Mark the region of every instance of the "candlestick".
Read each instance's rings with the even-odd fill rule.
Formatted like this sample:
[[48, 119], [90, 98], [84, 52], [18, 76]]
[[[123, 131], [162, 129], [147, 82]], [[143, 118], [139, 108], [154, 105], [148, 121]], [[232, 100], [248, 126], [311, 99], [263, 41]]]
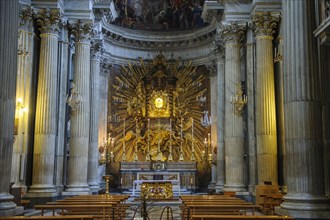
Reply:
[[134, 162], [137, 162], [138, 160], [137, 150], [138, 146], [138, 134], [139, 136], [138, 131], [138, 119], [136, 119], [136, 142], [134, 150], [133, 159]]
[[126, 128], [126, 124], [125, 123], [126, 119], [124, 117], [124, 122], [123, 137], [123, 150], [122, 161], [126, 161], [126, 146], [125, 142]]
[[160, 132], [160, 120], [158, 120], [158, 148], [157, 161], [161, 161], [162, 159], [162, 155], [160, 147], [160, 140], [161, 142], [160, 135], [161, 135]]
[[182, 132], [183, 128], [182, 117], [181, 119], [181, 123], [180, 138], [181, 136], [180, 150], [179, 161], [184, 161], [183, 154], [182, 146], [183, 142], [183, 136]]
[[191, 140], [192, 138], [191, 142], [192, 140], [191, 145], [191, 155], [190, 159], [191, 161], [195, 161], [194, 148], [194, 136], [193, 135], [194, 131], [193, 127], [194, 129], [193, 125], [194, 121], [193, 123], [193, 117], [192, 120], [192, 136]]
[[149, 154], [150, 150], [150, 135], [149, 137], [150, 133], [149, 135], [150, 129], [150, 119], [148, 118], [147, 133], [147, 148], [146, 161], [150, 161], [150, 152]]
[[171, 141], [172, 137], [172, 134], [171, 136], [172, 131], [171, 124], [171, 118], [170, 121], [170, 144], [169, 155], [168, 159], [169, 161], [173, 161], [172, 150], [172, 139]]

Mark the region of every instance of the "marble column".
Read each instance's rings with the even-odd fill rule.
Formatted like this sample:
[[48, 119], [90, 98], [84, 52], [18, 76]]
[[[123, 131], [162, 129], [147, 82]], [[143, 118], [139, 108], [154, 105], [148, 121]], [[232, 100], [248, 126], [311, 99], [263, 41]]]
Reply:
[[210, 64], [206, 66], [210, 73], [209, 82], [210, 80], [210, 112], [209, 116], [211, 116], [212, 120], [212, 122], [210, 126], [210, 145], [211, 149], [208, 149], [208, 152], [206, 152], [208, 158], [208, 154], [211, 154], [212, 156], [211, 171], [210, 169], [211, 178], [210, 182], [208, 186], [208, 189], [213, 190], [215, 189], [216, 179], [217, 179], [216, 166], [214, 157], [215, 155], [212, 147], [216, 147], [217, 145], [217, 106], [217, 64], [215, 61]]
[[252, 17], [256, 39], [256, 89], [255, 93], [256, 129], [257, 158], [258, 170], [258, 184], [262, 184], [266, 181], [271, 181], [273, 185], [278, 185], [277, 162], [277, 143], [276, 120], [275, 93], [274, 71], [273, 52], [273, 34], [280, 19], [279, 15], [274, 15], [269, 12], [259, 12], [254, 13]]
[[87, 173], [88, 169], [81, 169], [82, 167], [86, 167], [88, 163], [89, 127], [90, 129], [90, 36], [92, 25], [89, 21], [83, 21], [79, 20], [72, 24], [72, 31], [75, 36], [75, 52], [74, 75], [74, 87], [71, 92], [71, 103], [69, 100], [69, 104], [71, 107], [70, 130], [69, 157], [68, 162], [68, 170], [67, 185], [63, 195], [67, 195], [88, 194], [90, 191], [87, 182]]
[[65, 146], [67, 143], [67, 128], [66, 130], [67, 110], [66, 99], [68, 87], [69, 63], [69, 48], [70, 44], [69, 41], [68, 28], [65, 23], [61, 25], [61, 29], [59, 35], [60, 36], [59, 41], [59, 50], [58, 81], [58, 116], [57, 137], [57, 141], [55, 159], [56, 168], [55, 175], [55, 183], [57, 188], [59, 192], [63, 191], [64, 187], [63, 182], [64, 184], [63, 176], [64, 176], [63, 172], [64, 166], [65, 150]]
[[226, 191], [246, 191], [246, 187], [244, 183], [244, 148], [243, 125], [243, 118], [242, 113], [243, 109], [239, 109], [235, 104], [233, 99], [242, 99], [241, 76], [240, 52], [241, 42], [245, 35], [246, 25], [241, 25], [235, 22], [231, 23], [223, 26], [222, 34], [225, 45], [225, 127], [224, 131], [225, 155], [225, 167], [226, 173], [224, 189]]
[[41, 40], [38, 80], [35, 127], [33, 158], [33, 169], [32, 184], [28, 193], [28, 197], [51, 197], [58, 196], [54, 185], [55, 144], [57, 123], [56, 111], [57, 103], [57, 84], [58, 32], [58, 27], [60, 14], [58, 9], [39, 9], [35, 11], [36, 16], [36, 20], [39, 27]]
[[98, 148], [99, 144], [98, 139], [99, 119], [100, 97], [100, 63], [102, 48], [102, 42], [94, 42], [91, 48], [91, 107], [90, 126], [89, 147], [88, 152], [89, 150], [88, 157], [88, 185], [90, 186], [90, 190], [97, 193], [100, 188], [97, 175], [97, 171], [99, 166], [99, 161], [98, 163], [99, 155]]
[[225, 159], [224, 136], [224, 131], [225, 109], [225, 86], [224, 82], [225, 78], [225, 71], [224, 52], [224, 48], [219, 45], [216, 53], [217, 59], [217, 95], [218, 93], [217, 100], [217, 154], [216, 158], [217, 166], [217, 180], [215, 188], [217, 192], [222, 192], [224, 187], [225, 177]]
[[274, 58], [275, 74], [275, 85], [276, 107], [277, 129], [277, 133], [278, 155], [278, 182], [283, 192], [286, 192], [285, 175], [285, 167], [284, 163], [285, 159], [285, 136], [284, 113], [284, 90], [283, 63], [282, 54], [283, 40], [281, 34], [276, 40], [277, 43], [276, 48], [276, 53]]
[[256, 144], [255, 121], [255, 108], [254, 104], [255, 86], [255, 48], [253, 32], [250, 28], [247, 32], [246, 53], [246, 90], [248, 99], [247, 104], [247, 124], [248, 156], [248, 168], [249, 172], [248, 183], [248, 189], [250, 193], [254, 193], [255, 189], [255, 185], [257, 184], [257, 167], [256, 148]]
[[323, 157], [322, 123], [322, 106], [319, 86], [320, 82], [318, 69], [316, 40], [313, 34], [315, 28], [314, 17], [314, 2], [307, 0], [297, 0], [293, 1], [283, 1], [283, 28], [284, 32], [283, 36], [284, 54], [284, 97], [286, 152], [286, 162], [285, 160], [286, 173], [287, 193], [281, 206], [286, 212], [284, 213], [299, 218], [326, 218], [330, 216], [330, 200], [325, 197]]
[[321, 53], [322, 61], [321, 59], [322, 76], [321, 80], [322, 84], [322, 88], [323, 108], [322, 112], [323, 130], [324, 155], [325, 155], [324, 159], [325, 163], [324, 162], [325, 174], [325, 192], [327, 197], [330, 198], [330, 96], [327, 94], [330, 94], [330, 88], [329, 84], [330, 80], [330, 69], [328, 61], [330, 60], [330, 45], [323, 45], [321, 48]]
[[0, 80], [0, 155], [0, 216], [11, 215], [15, 214], [16, 204], [12, 201], [14, 197], [9, 193], [10, 187], [10, 178], [13, 146], [14, 136], [13, 138], [14, 130], [15, 104], [15, 94], [17, 70], [18, 28], [19, 6], [18, 0], [1, 0], [0, 5]]
[[[98, 143], [102, 143], [103, 140], [107, 138], [107, 130], [108, 116], [108, 112], [112, 113], [110, 107], [109, 109], [108, 100], [108, 95], [109, 89], [108, 91], [109, 83], [109, 78], [111, 66], [106, 59], [102, 59], [101, 64], [100, 74], [99, 101], [100, 108], [99, 109], [99, 116], [98, 137]], [[101, 188], [105, 189], [105, 182], [102, 176], [106, 174], [106, 165], [103, 165], [98, 167], [97, 175], [98, 183], [100, 184]], [[111, 119], [114, 120], [116, 119]]]
[[31, 121], [29, 106], [31, 102], [32, 90], [32, 76], [34, 40], [33, 25], [33, 20], [32, 18], [33, 12], [30, 6], [20, 6], [19, 17], [18, 50], [17, 72], [16, 95], [16, 100], [20, 100], [15, 113], [15, 126], [17, 126], [17, 132], [15, 135], [15, 140], [13, 150], [11, 181], [14, 183], [13, 188], [22, 188], [21, 190], [26, 190], [26, 186], [25, 177], [27, 152], [30, 139], [31, 131], [28, 126]]

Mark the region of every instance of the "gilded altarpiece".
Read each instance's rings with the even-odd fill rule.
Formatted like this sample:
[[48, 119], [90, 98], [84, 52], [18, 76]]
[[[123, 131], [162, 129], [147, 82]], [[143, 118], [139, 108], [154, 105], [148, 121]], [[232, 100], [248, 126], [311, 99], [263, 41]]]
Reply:
[[[165, 60], [164, 56], [158, 55], [152, 60], [139, 60], [135, 62], [127, 62], [127, 65], [113, 68], [109, 85], [108, 130], [112, 139], [110, 149], [113, 159], [107, 168], [107, 174], [114, 175], [113, 187], [119, 186], [128, 187], [136, 177], [136, 173], [132, 172], [132, 175], [127, 175], [127, 169], [124, 175], [120, 176], [121, 165], [127, 163], [138, 164], [144, 162], [151, 164], [155, 162], [171, 163], [180, 168], [180, 163], [189, 162], [196, 164], [196, 170], [192, 173], [197, 173], [204, 178], [207, 164], [202, 161], [203, 152], [205, 148], [203, 141], [209, 131], [201, 125], [200, 121], [204, 110], [208, 108], [207, 100], [209, 83], [205, 74], [205, 68], [193, 66], [191, 62], [185, 62], [178, 60]], [[190, 174], [182, 180], [187, 186], [191, 176]], [[195, 185], [195, 176], [193, 180]]]

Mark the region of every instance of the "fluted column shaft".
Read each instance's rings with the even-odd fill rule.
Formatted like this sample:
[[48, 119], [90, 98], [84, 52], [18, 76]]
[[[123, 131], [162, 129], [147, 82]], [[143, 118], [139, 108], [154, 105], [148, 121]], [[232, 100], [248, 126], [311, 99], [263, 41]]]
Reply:
[[224, 134], [224, 130], [225, 110], [224, 106], [225, 100], [225, 92], [224, 77], [225, 73], [224, 69], [224, 51], [223, 48], [218, 57], [217, 64], [217, 94], [218, 92], [217, 101], [217, 120], [218, 118], [217, 127], [217, 178], [217, 182], [215, 187], [217, 192], [223, 191], [224, 184], [225, 180], [225, 157]]
[[100, 187], [99, 186], [97, 172], [99, 164], [98, 161], [98, 155], [99, 157], [98, 148], [99, 143], [98, 140], [99, 119], [100, 97], [100, 62], [102, 46], [98, 43], [95, 43], [91, 49], [91, 105], [90, 128], [89, 144], [88, 171], [88, 183], [91, 190], [97, 192]]
[[[37, 21], [39, 26], [41, 41], [38, 80], [35, 126], [33, 160], [33, 168], [32, 184], [29, 191], [29, 196], [33, 196], [33, 193], [47, 197], [57, 195], [53, 181], [54, 177], [55, 146], [56, 132], [56, 125], [57, 121], [56, 112], [57, 105], [56, 101], [57, 97], [57, 68], [58, 46], [58, 37], [57, 33], [58, 29], [59, 11], [55, 9], [51, 10], [46, 9], [37, 10]], [[50, 23], [47, 21], [53, 21]]]
[[225, 130], [224, 140], [225, 144], [225, 165], [226, 173], [224, 191], [245, 191], [244, 178], [244, 160], [243, 156], [244, 152], [243, 125], [243, 120], [241, 112], [236, 109], [233, 101], [233, 97], [243, 98], [239, 91], [241, 91], [240, 67], [241, 69], [240, 60], [240, 43], [245, 32], [245, 26], [234, 23], [226, 26], [225, 25], [223, 30], [225, 42]]
[[[314, 2], [306, 0], [293, 0], [291, 1], [283, 1], [284, 41], [284, 96], [286, 151], [286, 170], [287, 194], [285, 197], [285, 201], [281, 206], [294, 216], [304, 218], [308, 217], [313, 218], [330, 215], [330, 209], [329, 200], [325, 198], [323, 156], [322, 131], [322, 107], [319, 86], [318, 64], [316, 58], [316, 45], [312, 30], [315, 30], [314, 15]], [[300, 40], [296, 41], [299, 36]]]
[[88, 169], [80, 169], [87, 166], [88, 162], [89, 129], [90, 127], [90, 49], [89, 36], [91, 28], [91, 24], [89, 24], [78, 21], [73, 27], [73, 32], [76, 38], [75, 49], [74, 78], [74, 83], [76, 87], [77, 93], [81, 98], [81, 102], [71, 109], [71, 117], [70, 140], [69, 147], [70, 155], [68, 163], [68, 169], [67, 188], [64, 190], [73, 194], [84, 194], [89, 193], [89, 187], [87, 183], [87, 173]]
[[67, 134], [66, 123], [67, 117], [66, 98], [67, 94], [68, 76], [69, 72], [68, 67], [69, 57], [69, 43], [67, 25], [61, 27], [59, 42], [59, 57], [58, 74], [59, 78], [58, 93], [58, 117], [57, 140], [57, 144], [55, 156], [56, 166], [56, 174], [55, 172], [56, 178], [56, 187], [61, 191], [63, 191], [63, 174], [65, 150], [67, 139], [66, 140]]
[[324, 163], [325, 173], [325, 189], [326, 195], [329, 199], [330, 197], [330, 96], [327, 94], [330, 94], [330, 88], [329, 84], [330, 80], [330, 69], [328, 61], [330, 60], [330, 45], [325, 45], [321, 47], [322, 67], [322, 83], [323, 95], [322, 93], [323, 101], [323, 109], [322, 113], [323, 129], [323, 134], [324, 152], [325, 158], [324, 156], [325, 165]]
[[253, 16], [253, 21], [255, 26], [256, 40], [256, 95], [255, 99], [256, 121], [256, 140], [257, 148], [258, 178], [258, 184], [262, 184], [266, 181], [271, 181], [275, 186], [278, 182], [277, 170], [277, 144], [276, 121], [275, 92], [274, 72], [272, 35], [279, 19], [279, 16], [274, 16], [269, 12], [256, 12]]
[[31, 111], [29, 111], [29, 104], [31, 103], [32, 95], [32, 77], [33, 57], [34, 35], [33, 30], [32, 11], [31, 7], [20, 7], [20, 11], [19, 15], [20, 23], [18, 37], [18, 56], [17, 67], [16, 100], [21, 100], [15, 114], [17, 130], [13, 149], [13, 153], [11, 177], [11, 182], [15, 182], [12, 187], [25, 187], [25, 180], [26, 160], [27, 152], [31, 134], [33, 131], [29, 127], [31, 116], [30, 118]]
[[255, 112], [254, 99], [255, 83], [254, 79], [255, 69], [255, 55], [254, 57], [255, 51], [254, 37], [251, 29], [247, 33], [246, 56], [246, 90], [248, 99], [247, 102], [247, 128], [248, 150], [248, 167], [249, 173], [248, 171], [249, 176], [248, 187], [249, 192], [253, 193], [255, 190], [255, 186], [257, 183], [257, 161], [256, 156], [257, 158], [256, 152], [255, 116], [256, 118]]
[[17, 64], [17, 47], [18, 43], [17, 39], [18, 33], [18, 21], [19, 5], [18, 0], [5, 0], [0, 2], [0, 77], [0, 177], [0, 216], [9, 215], [13, 214], [16, 207], [16, 204], [11, 201], [14, 197], [9, 194], [10, 184], [11, 163], [12, 159], [13, 141], [15, 109], [15, 92], [16, 86]]

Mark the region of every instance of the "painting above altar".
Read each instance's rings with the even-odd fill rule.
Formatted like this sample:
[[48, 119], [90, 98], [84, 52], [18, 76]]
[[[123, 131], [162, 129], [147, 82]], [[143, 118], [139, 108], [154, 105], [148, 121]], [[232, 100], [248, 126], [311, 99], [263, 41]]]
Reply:
[[156, 56], [153, 60], [139, 60], [139, 62], [127, 62], [127, 65], [122, 67], [114, 77], [111, 100], [112, 105], [110, 114], [111, 124], [109, 131], [114, 139], [114, 141], [111, 151], [115, 157], [113, 161], [131, 161], [135, 162], [142, 161], [198, 161], [202, 159], [202, 152], [206, 150], [203, 141], [208, 131], [199, 123], [203, 113], [207, 107], [207, 81], [204, 74], [196, 71], [197, 67], [192, 65], [192, 62], [183, 62], [179, 60], [166, 61], [165, 57], [161, 54]]

